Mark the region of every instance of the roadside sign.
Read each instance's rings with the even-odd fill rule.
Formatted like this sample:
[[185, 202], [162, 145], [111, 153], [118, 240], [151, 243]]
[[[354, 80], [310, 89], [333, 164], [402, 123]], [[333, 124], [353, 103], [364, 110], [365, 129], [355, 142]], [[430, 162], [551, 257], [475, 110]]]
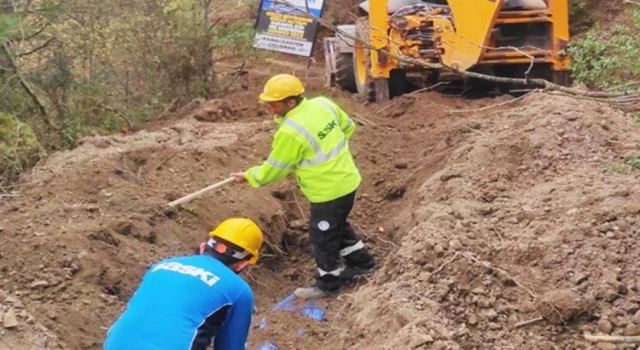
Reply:
[[293, 0], [287, 1], [296, 6], [296, 10], [278, 1], [262, 0], [256, 28], [256, 33], [253, 46], [256, 48], [269, 50], [308, 57], [312, 54], [319, 24], [311, 18], [305, 16], [299, 11], [308, 12], [319, 17], [323, 14], [324, 0]]

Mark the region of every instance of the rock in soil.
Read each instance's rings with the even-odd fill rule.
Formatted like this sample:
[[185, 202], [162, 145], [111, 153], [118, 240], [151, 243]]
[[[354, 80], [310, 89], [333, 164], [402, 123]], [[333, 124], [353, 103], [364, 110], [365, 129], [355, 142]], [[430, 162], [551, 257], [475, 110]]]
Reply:
[[553, 324], [557, 325], [562, 324], [566, 324], [588, 313], [590, 308], [586, 300], [571, 290], [556, 290], [543, 294], [537, 304], [537, 309], [544, 319]]
[[635, 324], [640, 325], [640, 310], [635, 313], [635, 314], [632, 318], [632, 320]]
[[7, 329], [9, 329], [14, 328], [18, 326], [18, 321], [15, 313], [13, 309], [10, 309], [4, 313], [3, 322], [3, 327]]
[[601, 320], [597, 322], [597, 327], [599, 331], [606, 334], [610, 334], [612, 332], [613, 328], [613, 326], [611, 322], [607, 320]]

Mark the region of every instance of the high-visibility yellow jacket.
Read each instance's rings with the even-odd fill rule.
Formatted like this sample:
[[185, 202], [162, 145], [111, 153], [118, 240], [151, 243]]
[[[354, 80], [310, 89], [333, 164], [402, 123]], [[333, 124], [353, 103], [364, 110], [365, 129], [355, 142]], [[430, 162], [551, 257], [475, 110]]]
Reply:
[[261, 165], [250, 168], [245, 173], [248, 183], [253, 187], [259, 187], [276, 181], [283, 178], [294, 171], [302, 192], [311, 203], [320, 203], [330, 201], [346, 195], [356, 190], [361, 182], [361, 176], [348, 147], [348, 142], [356, 127], [352, 119], [339, 107], [327, 98], [319, 97], [311, 99], [305, 99], [282, 118], [275, 118], [280, 126], [275, 134], [270, 155]]

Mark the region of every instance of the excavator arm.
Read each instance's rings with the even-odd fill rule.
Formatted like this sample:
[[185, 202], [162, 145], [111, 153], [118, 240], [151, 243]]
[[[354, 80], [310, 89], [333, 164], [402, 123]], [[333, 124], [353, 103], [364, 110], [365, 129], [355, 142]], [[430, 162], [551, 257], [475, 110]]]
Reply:
[[464, 71], [478, 63], [488, 47], [490, 36], [504, 0], [476, 0], [471, 2], [467, 0], [448, 0], [451, 12], [455, 21], [455, 29], [448, 25], [440, 29], [444, 32], [441, 37], [442, 63], [447, 66], [456, 69]]

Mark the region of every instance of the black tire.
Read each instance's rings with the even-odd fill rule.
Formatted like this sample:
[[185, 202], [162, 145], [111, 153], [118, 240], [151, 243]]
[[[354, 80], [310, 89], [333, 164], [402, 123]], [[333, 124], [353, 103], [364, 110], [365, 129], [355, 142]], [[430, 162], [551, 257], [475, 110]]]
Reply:
[[[376, 101], [376, 94], [374, 80], [367, 74], [363, 82], [358, 76], [358, 59], [357, 52], [362, 44], [356, 42], [356, 50], [352, 57], [352, 68], [354, 75], [354, 80], [356, 87], [357, 93], [368, 101], [372, 102]], [[367, 18], [360, 18], [356, 24], [356, 37], [361, 39], [366, 42], [369, 37], [366, 32], [367, 29], [366, 24]], [[370, 67], [370, 50], [366, 48], [360, 48], [364, 51], [366, 67]]]
[[339, 53], [336, 58], [336, 66], [335, 81], [336, 85], [349, 92], [355, 93], [358, 92], [356, 84], [353, 61], [353, 53]]

